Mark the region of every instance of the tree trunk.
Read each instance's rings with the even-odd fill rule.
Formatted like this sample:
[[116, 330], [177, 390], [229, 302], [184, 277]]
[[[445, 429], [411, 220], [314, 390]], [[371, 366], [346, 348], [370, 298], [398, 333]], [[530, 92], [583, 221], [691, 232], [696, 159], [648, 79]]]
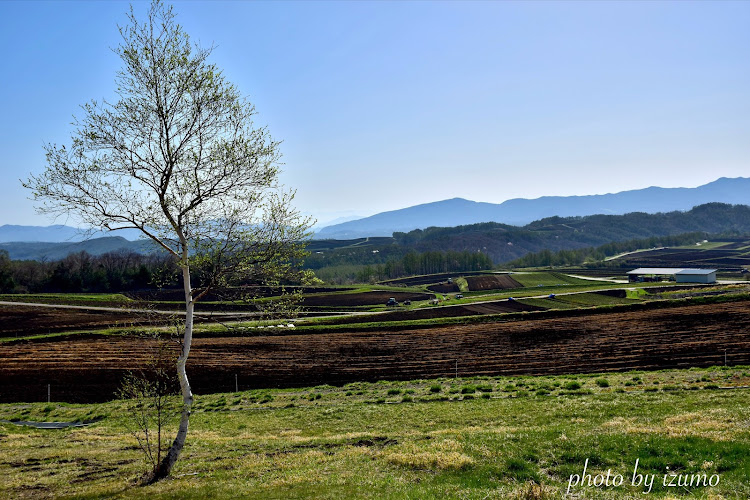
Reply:
[[189, 419], [193, 402], [193, 397], [185, 368], [192, 342], [194, 306], [190, 281], [190, 271], [188, 265], [183, 265], [183, 281], [185, 293], [186, 311], [185, 327], [181, 353], [177, 361], [177, 372], [183, 399], [183, 403], [179, 428], [175, 439], [164, 458], [159, 464], [151, 476], [146, 482], [150, 484], [168, 476], [177, 460], [185, 443], [188, 430]]

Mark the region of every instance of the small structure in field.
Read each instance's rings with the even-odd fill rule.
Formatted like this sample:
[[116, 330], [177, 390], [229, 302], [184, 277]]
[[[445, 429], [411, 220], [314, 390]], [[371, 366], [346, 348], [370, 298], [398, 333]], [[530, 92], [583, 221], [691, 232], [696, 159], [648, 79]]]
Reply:
[[678, 283], [702, 283], [707, 284], [716, 282], [716, 269], [675, 268], [639, 268], [626, 273], [630, 282], [643, 282], [662, 281], [665, 277]]

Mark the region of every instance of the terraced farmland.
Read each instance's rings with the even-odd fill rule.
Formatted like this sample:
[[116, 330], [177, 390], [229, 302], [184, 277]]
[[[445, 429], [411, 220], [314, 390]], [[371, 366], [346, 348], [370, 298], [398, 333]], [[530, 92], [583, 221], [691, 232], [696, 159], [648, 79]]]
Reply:
[[[457, 360], [459, 375], [548, 374], [716, 365], [723, 362], [725, 349], [731, 364], [750, 364], [750, 309], [747, 301], [661, 309], [494, 323], [456, 325], [391, 331], [346, 331], [327, 333], [195, 339], [188, 370], [197, 393], [233, 390], [236, 373], [241, 388], [338, 384], [360, 380], [432, 378], [454, 374]], [[56, 400], [75, 401], [103, 401], [111, 398], [122, 374], [142, 364], [153, 346], [154, 340], [128, 337], [86, 338], [7, 344], [0, 345], [0, 401], [42, 400], [46, 397], [46, 385], [51, 382]]]
[[728, 239], [724, 242], [715, 242], [707, 244], [705, 248], [698, 246], [692, 247], [664, 248], [630, 254], [616, 260], [624, 266], [641, 267], [702, 267], [737, 268], [750, 266], [750, 241], [741, 238], [736, 240]]

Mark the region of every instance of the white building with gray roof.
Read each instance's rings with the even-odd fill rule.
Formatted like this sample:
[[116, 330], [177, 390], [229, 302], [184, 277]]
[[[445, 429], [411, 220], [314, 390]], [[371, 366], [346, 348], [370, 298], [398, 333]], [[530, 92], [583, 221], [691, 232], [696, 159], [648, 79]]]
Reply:
[[716, 269], [677, 268], [639, 268], [625, 273], [629, 276], [629, 281], [654, 281], [655, 277], [673, 276], [676, 283], [699, 283], [708, 284], [716, 282]]

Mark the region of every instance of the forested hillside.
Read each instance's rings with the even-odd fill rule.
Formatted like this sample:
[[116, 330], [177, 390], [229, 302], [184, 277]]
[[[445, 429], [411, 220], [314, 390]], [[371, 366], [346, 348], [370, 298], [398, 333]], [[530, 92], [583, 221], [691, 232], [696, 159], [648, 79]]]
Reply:
[[448, 228], [431, 228], [403, 233], [394, 233], [395, 242], [399, 246], [417, 251], [441, 250], [446, 251], [479, 251], [485, 253], [496, 263], [503, 263], [519, 258], [530, 252], [537, 252], [545, 249], [553, 251], [582, 248], [635, 239], [683, 234], [692, 232], [737, 234], [750, 232], [750, 207], [743, 205], [732, 205], [716, 203], [697, 206], [690, 211], [649, 214], [636, 212], [624, 215], [597, 215], [582, 217], [552, 217], [533, 222], [523, 227], [517, 227], [494, 223], [486, 223]]
[[[467, 266], [451, 269], [467, 271], [474, 269], [465, 256], [483, 254], [495, 265], [509, 263], [535, 265], [548, 265], [553, 262], [579, 263], [614, 250], [652, 241], [662, 245], [690, 244], [700, 240], [709, 234], [750, 234], [750, 206], [711, 203], [696, 207], [689, 211], [649, 214], [636, 212], [624, 215], [598, 215], [582, 217], [551, 217], [520, 227], [496, 223], [484, 223], [452, 227], [435, 227], [403, 233], [395, 232], [392, 238], [365, 238], [352, 240], [320, 240], [311, 242], [312, 253], [306, 261], [305, 266], [315, 271], [322, 279], [336, 282], [363, 281], [370, 279], [385, 279], [408, 274], [402, 260], [409, 254], [422, 255], [428, 252], [448, 253], [464, 256], [461, 260]], [[613, 243], [611, 250], [593, 248]], [[561, 251], [576, 251], [569, 254], [562, 252], [552, 258], [552, 253]], [[516, 260], [530, 254], [536, 254], [525, 261]], [[412, 274], [430, 272], [424, 268]], [[680, 235], [678, 239], [663, 238]], [[628, 242], [625, 246], [618, 244]]]

